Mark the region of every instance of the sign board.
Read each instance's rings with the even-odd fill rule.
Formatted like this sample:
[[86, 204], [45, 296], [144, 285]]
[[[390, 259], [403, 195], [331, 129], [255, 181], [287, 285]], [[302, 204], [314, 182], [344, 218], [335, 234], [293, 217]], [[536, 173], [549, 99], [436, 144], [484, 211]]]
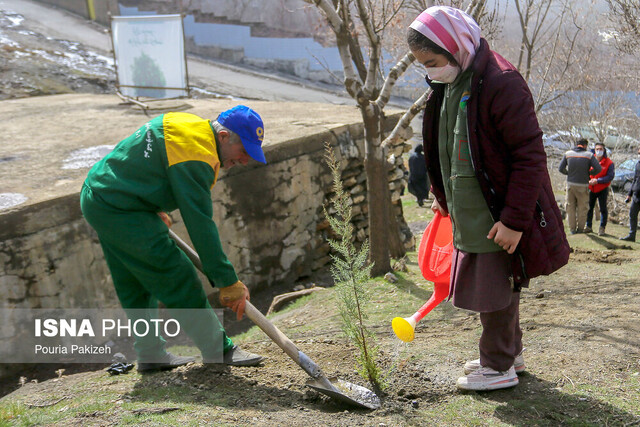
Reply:
[[182, 15], [154, 15], [152, 16], [121, 16], [113, 17], [111, 25], [117, 74], [117, 86], [122, 94], [130, 97], [173, 98], [183, 96], [188, 96], [188, 82], [184, 49], [184, 39]]

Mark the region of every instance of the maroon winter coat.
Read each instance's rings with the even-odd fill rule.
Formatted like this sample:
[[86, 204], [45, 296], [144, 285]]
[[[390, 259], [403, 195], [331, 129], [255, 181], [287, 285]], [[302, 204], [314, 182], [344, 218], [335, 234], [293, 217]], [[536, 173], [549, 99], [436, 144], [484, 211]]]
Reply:
[[[473, 71], [470, 97], [467, 104], [468, 132], [472, 163], [485, 199], [495, 221], [500, 221], [509, 228], [524, 232], [515, 255], [512, 264], [515, 281], [551, 273], [568, 263], [569, 247], [562, 222], [562, 218], [553, 193], [546, 165], [546, 156], [531, 94], [525, 81], [512, 64], [490, 49], [486, 40], [482, 39], [471, 67]], [[429, 82], [433, 89], [426, 103], [423, 124], [423, 139], [425, 157], [434, 195], [445, 211], [447, 207], [438, 152], [438, 124], [444, 93], [444, 85]]]

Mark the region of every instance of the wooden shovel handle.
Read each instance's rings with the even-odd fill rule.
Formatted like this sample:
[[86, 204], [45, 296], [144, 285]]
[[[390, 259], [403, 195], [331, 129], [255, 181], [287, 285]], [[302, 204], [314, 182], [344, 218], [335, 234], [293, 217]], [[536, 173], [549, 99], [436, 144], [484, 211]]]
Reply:
[[[291, 340], [287, 337], [270, 321], [257, 309], [247, 300], [245, 307], [245, 314], [261, 329], [290, 357], [300, 366], [299, 354], [299, 350]], [[197, 253], [185, 242], [171, 230], [169, 230], [169, 237], [174, 240], [178, 246], [201, 272], [203, 271], [202, 263]]]
[[248, 301], [246, 302], [245, 311], [246, 315], [288, 355], [292, 359], [298, 364], [300, 365], [299, 354], [299, 350], [295, 344], [286, 336], [254, 306]]

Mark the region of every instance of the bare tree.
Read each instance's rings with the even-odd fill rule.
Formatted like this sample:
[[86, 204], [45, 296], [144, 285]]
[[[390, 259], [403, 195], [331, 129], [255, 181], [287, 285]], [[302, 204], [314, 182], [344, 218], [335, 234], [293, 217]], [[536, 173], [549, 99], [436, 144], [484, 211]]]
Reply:
[[586, 138], [596, 142], [604, 142], [610, 149], [628, 148], [624, 146], [630, 142], [623, 135], [633, 129], [633, 124], [637, 119], [626, 91], [622, 90], [610, 91], [597, 90], [591, 91], [572, 91], [563, 102], [555, 103], [554, 107], [543, 115], [546, 124], [555, 129], [563, 129], [571, 131], [569, 135], [565, 135], [569, 142], [575, 143], [579, 138]]
[[635, 53], [640, 45], [640, 2], [637, 0], [607, 0], [610, 12], [610, 18], [616, 27], [613, 35], [617, 43], [617, 47], [622, 51], [626, 53]]
[[517, 67], [532, 89], [536, 109], [538, 113], [547, 105], [564, 96], [568, 91], [580, 89], [584, 82], [574, 77], [581, 75], [576, 68], [590, 62], [592, 48], [577, 45], [584, 32], [582, 26], [578, 21], [579, 13], [573, 10], [571, 2], [559, 0], [514, 0], [522, 33]]
[[[365, 137], [365, 167], [367, 178], [369, 220], [370, 258], [375, 263], [371, 274], [380, 275], [390, 270], [390, 256], [403, 256], [405, 250], [399, 235], [399, 228], [392, 213], [391, 199], [388, 183], [388, 169], [384, 150], [381, 145], [384, 116], [383, 111], [389, 98], [383, 100], [379, 98], [382, 81], [380, 73], [380, 63], [384, 30], [396, 15], [405, 0], [305, 0], [321, 10], [334, 33], [344, 72], [344, 86], [351, 97], [355, 100], [363, 118]], [[360, 31], [368, 48], [366, 56], [360, 43]]]

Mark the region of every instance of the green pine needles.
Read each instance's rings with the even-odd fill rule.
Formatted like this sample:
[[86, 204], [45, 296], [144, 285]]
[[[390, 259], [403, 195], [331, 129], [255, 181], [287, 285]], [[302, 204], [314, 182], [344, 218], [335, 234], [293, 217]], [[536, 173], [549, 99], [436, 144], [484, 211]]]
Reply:
[[358, 349], [356, 359], [360, 375], [378, 389], [383, 388], [380, 370], [375, 361], [378, 353], [378, 347], [375, 336], [366, 326], [368, 316], [364, 309], [371, 297], [367, 286], [373, 264], [368, 264], [369, 244], [366, 239], [359, 251], [354, 244], [354, 228], [351, 222], [352, 214], [351, 201], [348, 193], [344, 191], [339, 164], [330, 145], [325, 143], [325, 160], [332, 172], [334, 196], [331, 201], [333, 215], [329, 214], [327, 207], [323, 206], [324, 214], [337, 238], [327, 240], [333, 251], [331, 271], [339, 300], [339, 310], [342, 320], [342, 328], [346, 336]]

